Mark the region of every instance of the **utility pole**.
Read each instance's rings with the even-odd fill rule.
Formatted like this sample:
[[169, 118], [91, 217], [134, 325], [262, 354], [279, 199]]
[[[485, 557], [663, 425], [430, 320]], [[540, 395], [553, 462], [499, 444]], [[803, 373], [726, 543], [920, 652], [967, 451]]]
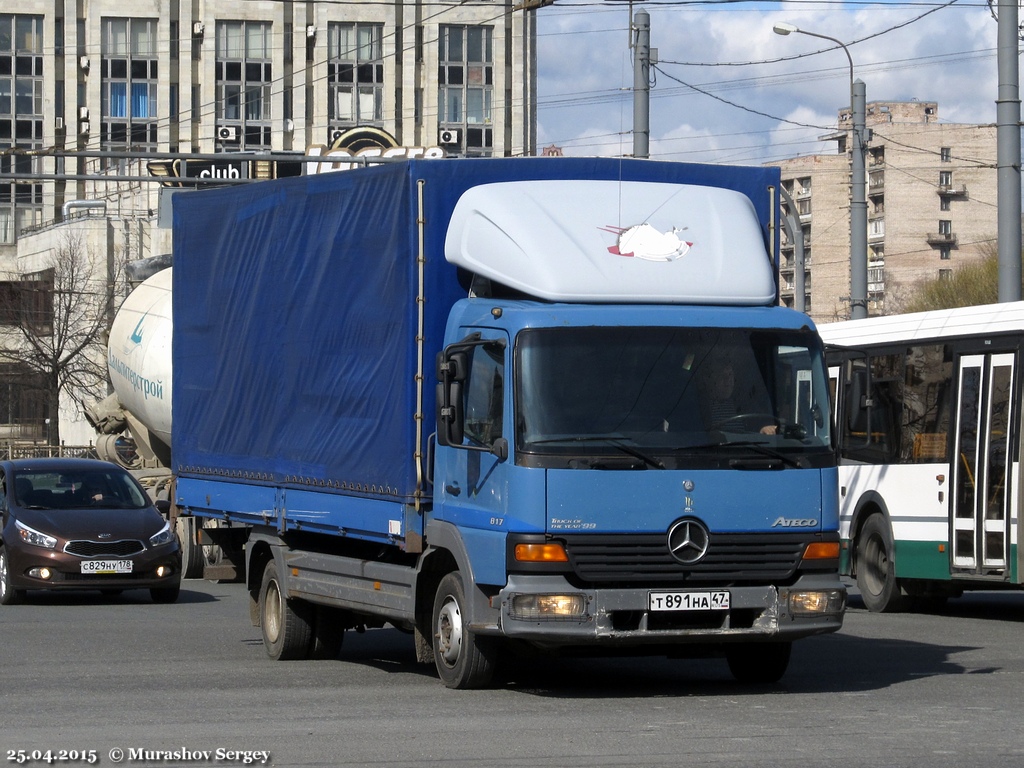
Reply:
[[1022, 254], [1021, 215], [1021, 149], [1018, 47], [1019, 38], [1018, 15], [1018, 0], [998, 0], [997, 62], [998, 72], [997, 120], [997, 231], [998, 253], [998, 302], [1008, 302], [1021, 300]]
[[851, 92], [852, 129], [851, 206], [851, 319], [862, 319], [867, 317], [867, 215], [865, 153], [866, 91], [864, 82], [858, 79], [853, 82]]
[[650, 16], [645, 10], [641, 9], [634, 14], [633, 25], [635, 32], [634, 60], [633, 117], [633, 157], [645, 159], [649, 157], [649, 137], [650, 133], [649, 122], [650, 106], [649, 102], [650, 64], [651, 55], [650, 46]]

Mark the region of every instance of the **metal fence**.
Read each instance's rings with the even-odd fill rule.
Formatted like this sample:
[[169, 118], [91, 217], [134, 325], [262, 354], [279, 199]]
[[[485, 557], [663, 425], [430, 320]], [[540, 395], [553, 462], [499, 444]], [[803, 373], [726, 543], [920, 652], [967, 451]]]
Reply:
[[99, 458], [94, 445], [80, 446], [72, 446], [66, 445], [54, 446], [43, 444], [31, 444], [7, 442], [2, 444], [2, 454], [5, 459], [13, 459], [52, 457], [77, 458]]

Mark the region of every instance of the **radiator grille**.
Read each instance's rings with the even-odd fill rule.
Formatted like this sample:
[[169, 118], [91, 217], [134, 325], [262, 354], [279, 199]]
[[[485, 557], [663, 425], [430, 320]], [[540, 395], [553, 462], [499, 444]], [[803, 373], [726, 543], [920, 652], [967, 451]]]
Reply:
[[719, 584], [776, 582], [788, 579], [796, 572], [805, 546], [813, 537], [803, 534], [712, 534], [707, 553], [701, 561], [692, 565], [684, 565], [675, 560], [669, 552], [666, 534], [644, 534], [615, 536], [593, 535], [572, 535], [563, 537], [571, 565], [577, 577], [587, 583], [599, 584], [662, 585], [677, 583], [714, 582]]
[[109, 542], [101, 542], [85, 540], [75, 540], [68, 542], [64, 549], [67, 553], [83, 557], [109, 557], [113, 556], [122, 557], [135, 555], [145, 550], [144, 544], [139, 540], [124, 540]]

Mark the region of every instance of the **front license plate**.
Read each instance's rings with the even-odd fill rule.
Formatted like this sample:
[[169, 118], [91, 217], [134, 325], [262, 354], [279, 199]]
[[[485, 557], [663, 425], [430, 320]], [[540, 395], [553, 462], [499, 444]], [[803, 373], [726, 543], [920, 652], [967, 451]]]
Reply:
[[714, 591], [692, 592], [675, 591], [671, 592], [649, 592], [649, 611], [713, 611], [730, 609], [730, 593], [726, 591]]
[[81, 562], [81, 574], [116, 574], [131, 573], [133, 569], [133, 561], [129, 560], [86, 560]]

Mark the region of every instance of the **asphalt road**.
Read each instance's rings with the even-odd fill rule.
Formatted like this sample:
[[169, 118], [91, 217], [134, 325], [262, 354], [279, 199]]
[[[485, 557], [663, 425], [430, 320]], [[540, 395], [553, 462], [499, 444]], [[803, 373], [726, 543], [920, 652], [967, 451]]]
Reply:
[[154, 605], [144, 591], [119, 596], [33, 594], [30, 604], [0, 607], [0, 745], [6, 765], [50, 765], [157, 766], [180, 765], [372, 766], [784, 766], [1019, 766], [1024, 764], [1024, 733], [1020, 721], [1024, 674], [1024, 593], [980, 593], [951, 602], [942, 614], [877, 615], [866, 612], [855, 598], [842, 632], [797, 643], [787, 677], [769, 689], [744, 688], [733, 681], [723, 660], [640, 659], [519, 661], [509, 665], [493, 690], [448, 691], [429, 667], [415, 664], [411, 637], [392, 629], [347, 634], [339, 661], [273, 662], [266, 657], [258, 629], [250, 626], [242, 585], [187, 581], [177, 605]]

